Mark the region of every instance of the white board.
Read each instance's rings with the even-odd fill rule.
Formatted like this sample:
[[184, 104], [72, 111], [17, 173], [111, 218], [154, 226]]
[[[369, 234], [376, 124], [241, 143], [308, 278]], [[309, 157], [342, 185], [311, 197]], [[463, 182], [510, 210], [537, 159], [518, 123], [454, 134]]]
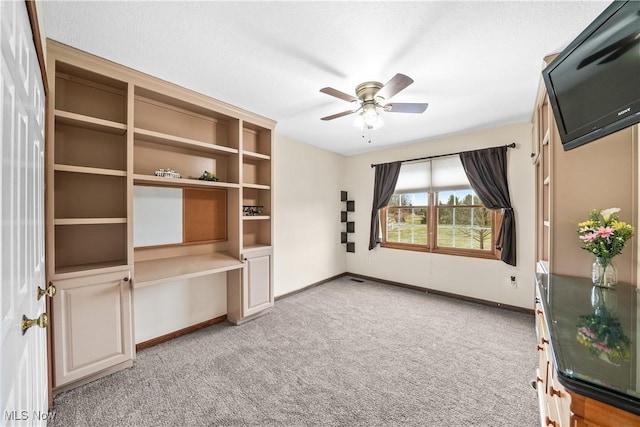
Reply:
[[134, 247], [139, 247], [182, 243], [183, 239], [182, 229], [183, 223], [183, 200], [182, 189], [144, 186], [134, 186], [133, 213], [133, 241]]

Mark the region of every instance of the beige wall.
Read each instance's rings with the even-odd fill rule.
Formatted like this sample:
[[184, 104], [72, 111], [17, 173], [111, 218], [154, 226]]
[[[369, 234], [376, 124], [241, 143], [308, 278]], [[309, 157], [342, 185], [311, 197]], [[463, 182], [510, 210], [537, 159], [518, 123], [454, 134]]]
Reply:
[[[533, 280], [534, 268], [534, 170], [530, 159], [531, 135], [531, 123], [522, 123], [391, 148], [347, 158], [346, 167], [346, 188], [356, 203], [356, 231], [355, 235], [356, 253], [347, 255], [347, 271], [379, 278], [525, 308], [533, 308], [534, 288]], [[517, 148], [508, 150], [508, 169], [511, 200], [515, 211], [517, 228], [517, 267], [512, 267], [500, 261], [379, 248], [369, 251], [368, 245], [374, 174], [370, 164], [504, 145], [516, 142]], [[517, 288], [510, 287], [510, 278], [516, 276]]]
[[135, 340], [136, 344], [206, 321], [227, 314], [226, 283], [226, 272], [184, 280], [180, 280], [134, 290], [134, 312]]
[[345, 157], [277, 134], [275, 140], [274, 171], [275, 175], [274, 194], [275, 201], [274, 274], [274, 290], [276, 297], [285, 294], [342, 273], [346, 271], [345, 246], [340, 243], [340, 213], [342, 205], [340, 201], [340, 191], [345, 189]]

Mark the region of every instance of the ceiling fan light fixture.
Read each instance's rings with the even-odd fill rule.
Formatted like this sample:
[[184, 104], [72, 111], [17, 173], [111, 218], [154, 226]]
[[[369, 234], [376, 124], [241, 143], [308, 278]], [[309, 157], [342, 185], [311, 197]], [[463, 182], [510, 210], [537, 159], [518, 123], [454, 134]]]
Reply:
[[356, 117], [354, 122], [354, 126], [360, 129], [365, 130], [373, 130], [381, 128], [384, 124], [383, 120], [374, 104], [365, 104], [362, 110]]

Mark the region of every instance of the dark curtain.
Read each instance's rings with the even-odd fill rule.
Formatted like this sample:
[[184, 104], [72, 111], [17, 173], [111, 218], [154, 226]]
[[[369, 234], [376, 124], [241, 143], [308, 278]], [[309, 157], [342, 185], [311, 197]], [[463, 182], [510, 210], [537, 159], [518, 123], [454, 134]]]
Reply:
[[501, 250], [501, 260], [510, 265], [516, 266], [516, 235], [514, 211], [511, 205], [508, 186], [506, 157], [507, 147], [505, 146], [460, 153], [460, 158], [467, 176], [472, 187], [486, 208], [494, 210], [503, 209], [502, 221], [495, 246]]
[[375, 166], [375, 176], [373, 202], [371, 216], [370, 240], [369, 245], [369, 250], [374, 249], [379, 242], [379, 210], [387, 205], [394, 192], [401, 166], [401, 162], [393, 162], [391, 163], [379, 164]]

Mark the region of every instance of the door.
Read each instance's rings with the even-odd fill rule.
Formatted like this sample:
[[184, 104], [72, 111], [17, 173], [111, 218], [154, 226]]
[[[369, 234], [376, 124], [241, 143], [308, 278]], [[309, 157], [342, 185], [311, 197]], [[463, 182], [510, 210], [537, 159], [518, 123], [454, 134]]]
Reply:
[[271, 248], [266, 249], [245, 252], [245, 264], [243, 270], [243, 312], [244, 317], [257, 313], [265, 309], [273, 306], [273, 293], [271, 275]]
[[0, 132], [2, 140], [0, 171], [0, 260], [0, 383], [0, 408], [3, 425], [46, 425], [48, 401], [46, 331], [35, 325], [22, 333], [23, 314], [30, 319], [42, 318], [40, 325], [45, 326], [45, 298], [38, 299], [37, 287], [44, 287], [44, 89], [25, 2], [0, 1], [0, 48], [1, 52], [0, 97], [2, 104], [0, 120]]
[[53, 340], [55, 365], [54, 374], [54, 387], [59, 388], [64, 385], [90, 376], [121, 364], [127, 367], [132, 365], [133, 353], [130, 271], [127, 269], [122, 271], [54, 281], [57, 292], [53, 299]]

